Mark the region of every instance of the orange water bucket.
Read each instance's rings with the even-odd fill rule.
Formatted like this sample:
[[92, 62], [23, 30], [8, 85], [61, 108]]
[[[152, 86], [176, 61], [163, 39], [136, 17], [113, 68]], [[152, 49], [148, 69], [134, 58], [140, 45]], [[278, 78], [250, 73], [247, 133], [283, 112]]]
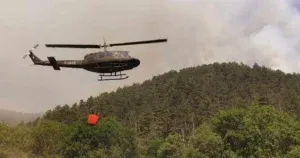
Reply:
[[99, 116], [94, 114], [89, 114], [88, 117], [88, 124], [93, 126], [96, 125], [99, 119]]

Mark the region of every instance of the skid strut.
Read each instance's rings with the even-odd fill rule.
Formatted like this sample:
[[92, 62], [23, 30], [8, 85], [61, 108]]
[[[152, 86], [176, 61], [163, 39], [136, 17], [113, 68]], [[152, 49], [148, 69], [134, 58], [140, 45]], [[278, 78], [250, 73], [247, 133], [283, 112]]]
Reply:
[[[100, 73], [100, 79], [98, 79], [98, 81], [102, 81], [115, 80], [123, 80], [128, 78], [130, 76], [125, 75], [127, 74], [122, 74], [121, 70], [118, 74], [117, 72], [111, 73], [105, 73], [107, 74], [103, 73]], [[103, 78], [106, 77], [108, 78]]]

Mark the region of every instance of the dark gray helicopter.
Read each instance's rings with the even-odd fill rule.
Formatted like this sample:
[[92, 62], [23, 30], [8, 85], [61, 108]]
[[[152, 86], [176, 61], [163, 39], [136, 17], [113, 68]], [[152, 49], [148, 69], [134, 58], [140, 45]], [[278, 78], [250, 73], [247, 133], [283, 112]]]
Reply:
[[[54, 70], [60, 70], [61, 67], [68, 68], [79, 68], [84, 69], [92, 72], [99, 73], [101, 78], [97, 81], [114, 80], [120, 80], [127, 79], [129, 76], [122, 74], [122, 71], [130, 70], [139, 66], [140, 64], [140, 60], [136, 58], [130, 56], [128, 51], [107, 51], [107, 47], [121, 46], [126, 45], [147, 44], [152, 43], [167, 42], [167, 39], [157, 39], [155, 40], [140, 41], [121, 43], [116, 43], [107, 45], [104, 39], [104, 45], [98, 45], [90, 44], [92, 45], [80, 44], [46, 44], [45, 47], [60, 48], [98, 48], [96, 49], [104, 48], [104, 51], [100, 51], [92, 53], [85, 55], [83, 60], [56, 60], [53, 56], [47, 57], [49, 61], [44, 61], [37, 57], [32, 51], [39, 46], [37, 44], [24, 55], [24, 59], [29, 55], [35, 65], [52, 66]], [[102, 77], [109, 77], [105, 78]]]

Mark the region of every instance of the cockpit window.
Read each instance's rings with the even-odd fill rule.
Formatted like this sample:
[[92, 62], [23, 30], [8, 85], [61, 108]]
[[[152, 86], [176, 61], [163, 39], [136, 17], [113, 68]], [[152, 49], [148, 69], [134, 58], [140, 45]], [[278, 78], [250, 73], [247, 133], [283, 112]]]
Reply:
[[110, 57], [112, 56], [112, 53], [111, 52], [107, 52], [106, 51], [105, 56]]
[[128, 53], [129, 52], [124, 52], [124, 56], [126, 57], [130, 57]]
[[126, 51], [108, 51], [106, 52], [99, 52], [88, 54], [84, 56], [85, 60], [87, 58], [99, 58], [108, 57], [123, 58], [128, 58], [130, 57], [128, 52]]
[[116, 58], [126, 58], [131, 57], [127, 54], [129, 53], [125, 51], [113, 51], [111, 52], [107, 52], [106, 55], [108, 57], [112, 56]]
[[84, 58], [86, 58], [94, 55], [98, 53], [91, 53], [84, 56]]
[[128, 52], [124, 51], [125, 52], [120, 52], [120, 55], [125, 58], [128, 58], [129, 57]]
[[103, 58], [104, 57], [104, 53], [102, 52], [101, 51], [98, 55], [98, 58]]

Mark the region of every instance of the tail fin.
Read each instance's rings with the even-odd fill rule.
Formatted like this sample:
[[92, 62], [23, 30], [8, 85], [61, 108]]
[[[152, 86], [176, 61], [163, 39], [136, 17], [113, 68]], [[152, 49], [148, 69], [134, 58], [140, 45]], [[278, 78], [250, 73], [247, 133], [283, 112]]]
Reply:
[[41, 61], [43, 61], [39, 58], [34, 54], [33, 55], [33, 51], [32, 53], [33, 49], [35, 49], [40, 45], [36, 44], [35, 46], [26, 53], [25, 54], [23, 58], [25, 59], [28, 55], [29, 55], [29, 56], [34, 63], [36, 63]]
[[36, 63], [42, 61], [41, 59], [37, 57], [34, 53], [33, 54], [31, 50], [29, 56], [34, 63]]

